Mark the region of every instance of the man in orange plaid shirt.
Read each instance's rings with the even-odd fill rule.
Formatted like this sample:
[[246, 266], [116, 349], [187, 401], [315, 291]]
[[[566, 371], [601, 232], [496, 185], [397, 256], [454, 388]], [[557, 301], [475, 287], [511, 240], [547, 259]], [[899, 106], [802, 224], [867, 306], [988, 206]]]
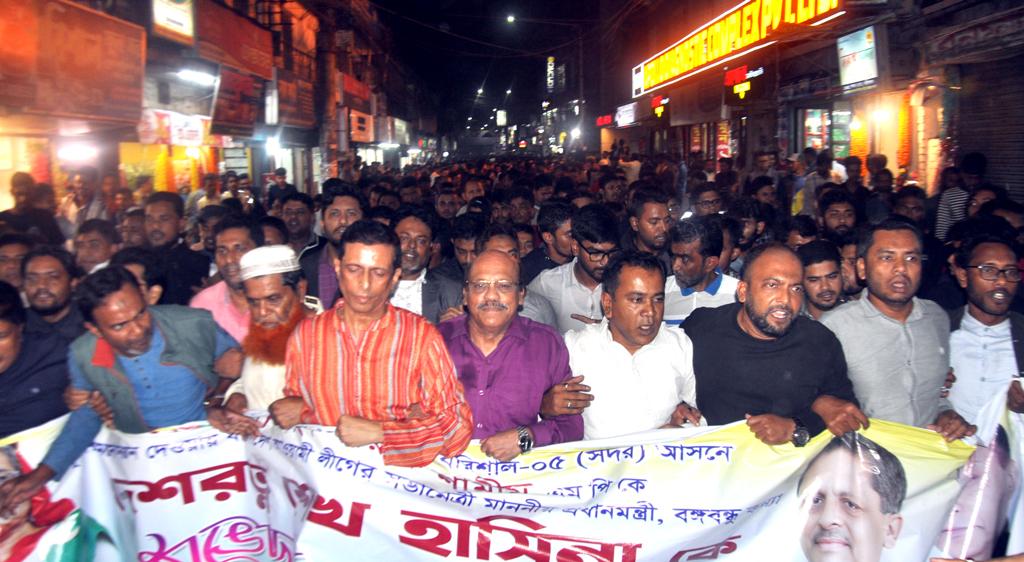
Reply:
[[271, 404], [270, 412], [276, 423], [285, 429], [299, 423], [336, 425], [339, 438], [348, 446], [379, 445], [386, 464], [401, 466], [426, 466], [438, 455], [454, 456], [463, 452], [471, 438], [473, 420], [461, 386], [440, 333], [423, 317], [390, 305], [389, 298], [400, 277], [400, 246], [395, 233], [376, 221], [362, 220], [350, 226], [341, 239], [335, 264], [342, 296], [331, 310], [300, 323], [292, 334], [287, 345], [285, 397]]

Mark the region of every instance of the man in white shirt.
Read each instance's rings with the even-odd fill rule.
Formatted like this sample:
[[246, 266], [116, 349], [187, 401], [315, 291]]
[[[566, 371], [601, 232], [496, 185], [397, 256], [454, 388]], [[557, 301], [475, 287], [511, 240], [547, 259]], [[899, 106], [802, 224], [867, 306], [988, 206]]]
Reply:
[[250, 250], [241, 257], [239, 263], [240, 275], [251, 315], [247, 334], [241, 343], [245, 356], [240, 378], [225, 392], [227, 408], [239, 412], [250, 410], [267, 410], [271, 403], [284, 397], [286, 343], [293, 329], [303, 318], [322, 312], [316, 298], [306, 296], [307, 285], [294, 250], [286, 245], [271, 245]]
[[391, 304], [423, 316], [434, 325], [440, 322], [442, 313], [452, 308], [460, 308], [462, 303], [462, 284], [427, 270], [432, 254], [439, 242], [437, 221], [433, 212], [418, 208], [410, 208], [395, 218], [394, 229], [401, 246], [401, 276], [394, 294], [391, 299]]
[[667, 281], [665, 287], [665, 323], [677, 326], [697, 308], [703, 307], [714, 308], [735, 302], [735, 296], [738, 280], [723, 273], [720, 268], [720, 257], [723, 247], [723, 231], [706, 217], [693, 216], [673, 225], [669, 232], [673, 275]]
[[1010, 305], [1016, 295], [1020, 278], [1016, 253], [1006, 241], [996, 238], [980, 238], [963, 245], [956, 255], [955, 273], [960, 286], [966, 290], [968, 303], [965, 308], [950, 312], [953, 329], [950, 338], [951, 363], [957, 378], [948, 399], [968, 422], [977, 423], [977, 414], [992, 398], [995, 393], [1010, 383], [1007, 401], [1008, 408], [1018, 413], [1024, 413], [1024, 393], [1019, 379], [1024, 373], [1024, 316], [1010, 310]]
[[[1024, 413], [1024, 394], [1020, 380], [1024, 363], [1024, 316], [1009, 310], [1021, 280], [1017, 254], [1004, 236], [982, 236], [964, 243], [957, 252], [953, 269], [960, 286], [966, 290], [968, 302], [965, 307], [951, 311], [950, 362], [957, 379], [950, 392], [949, 400], [967, 421], [980, 427], [992, 426], [990, 420], [980, 419], [979, 414], [993, 398], [1005, 392], [1007, 408], [1016, 415]], [[985, 446], [978, 447], [961, 476], [964, 485], [951, 522], [940, 537], [940, 544], [950, 543], [949, 552], [965, 557], [983, 560], [991, 557], [996, 539], [1006, 521], [1006, 503], [1013, 497], [1019, 474], [1010, 457], [1006, 440], [991, 433], [990, 429], [983, 434], [979, 429], [979, 436]]]
[[605, 318], [599, 323], [566, 333], [566, 344], [569, 350], [571, 371], [578, 377], [582, 376], [594, 396], [593, 402], [583, 409], [584, 439], [600, 439], [666, 427], [680, 426], [684, 420], [700, 425], [700, 413], [690, 406], [696, 402], [696, 386], [692, 363], [692, 345], [683, 330], [669, 329], [663, 321], [665, 276], [658, 259], [654, 255], [631, 252], [614, 259], [606, 271], [602, 293]]
[[556, 317], [557, 329], [563, 334], [569, 331], [599, 322], [603, 315], [601, 307], [601, 281], [610, 259], [619, 252], [619, 235], [615, 215], [602, 204], [591, 204], [578, 210], [573, 216], [571, 230], [573, 239], [571, 247], [575, 259], [568, 263], [541, 273], [528, 285], [528, 291], [544, 298], [550, 303]]

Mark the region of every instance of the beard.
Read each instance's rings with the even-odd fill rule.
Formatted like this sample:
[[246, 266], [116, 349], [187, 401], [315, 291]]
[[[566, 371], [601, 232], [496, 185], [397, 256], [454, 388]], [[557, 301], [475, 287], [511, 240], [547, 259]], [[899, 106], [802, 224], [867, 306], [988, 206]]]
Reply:
[[254, 322], [250, 324], [249, 331], [242, 343], [242, 349], [247, 357], [272, 365], [284, 365], [288, 340], [296, 325], [305, 317], [304, 308], [298, 301], [291, 315], [286, 322], [270, 329], [264, 328]]
[[[787, 307], [781, 306], [771, 307], [761, 315], [754, 307], [749, 299], [743, 304], [745, 312], [752, 322], [762, 333], [772, 337], [778, 338], [784, 336], [790, 329], [795, 319], [795, 313]], [[781, 326], [777, 326], [768, 321], [769, 314], [777, 310], [784, 310], [790, 314], [789, 319]]]
[[50, 316], [56, 314], [66, 308], [70, 302], [70, 297], [60, 301], [55, 301], [49, 306], [37, 306], [30, 303], [30, 308], [41, 316]]

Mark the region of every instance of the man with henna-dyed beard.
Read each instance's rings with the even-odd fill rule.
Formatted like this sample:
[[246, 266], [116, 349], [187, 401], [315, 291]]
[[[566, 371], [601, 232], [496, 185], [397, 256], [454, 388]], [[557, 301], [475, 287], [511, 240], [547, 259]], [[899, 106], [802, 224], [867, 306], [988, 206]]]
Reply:
[[288, 338], [296, 325], [304, 318], [322, 311], [316, 298], [306, 296], [307, 282], [303, 275], [294, 250], [285, 244], [257, 248], [246, 253], [240, 260], [241, 276], [251, 316], [249, 331], [242, 343], [245, 358], [241, 377], [227, 390], [227, 408], [240, 412], [247, 410], [266, 410], [272, 402], [282, 398], [285, 379], [285, 353]]

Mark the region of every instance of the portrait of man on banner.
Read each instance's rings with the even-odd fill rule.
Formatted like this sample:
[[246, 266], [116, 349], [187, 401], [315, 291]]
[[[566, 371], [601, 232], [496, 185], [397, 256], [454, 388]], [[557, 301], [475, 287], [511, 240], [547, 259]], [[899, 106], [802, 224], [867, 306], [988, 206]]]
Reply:
[[832, 439], [820, 453], [813, 458], [799, 480], [797, 490], [800, 500], [801, 511], [808, 515], [799, 542], [808, 562], [879, 562], [884, 550], [894, 548], [904, 523], [900, 510], [907, 493], [907, 479], [903, 465], [895, 455], [873, 441], [857, 433], [848, 433]]

